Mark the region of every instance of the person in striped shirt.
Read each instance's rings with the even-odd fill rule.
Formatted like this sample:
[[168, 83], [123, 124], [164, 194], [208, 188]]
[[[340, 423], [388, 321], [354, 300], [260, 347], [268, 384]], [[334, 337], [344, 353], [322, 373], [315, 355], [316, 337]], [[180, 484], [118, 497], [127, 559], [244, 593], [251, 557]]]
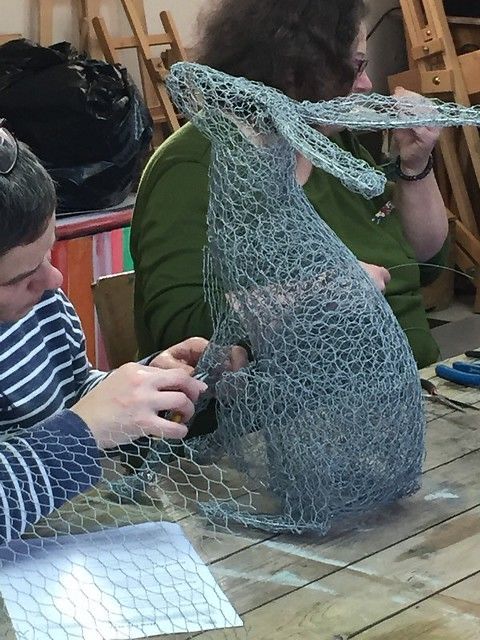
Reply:
[[[55, 240], [55, 214], [56, 198], [53, 182], [36, 157], [10, 134], [0, 120], [0, 545], [24, 534], [28, 527], [72, 497], [94, 485], [100, 479], [102, 450], [129, 443], [145, 435], [181, 438], [187, 434], [186, 423], [194, 413], [194, 404], [206, 386], [189, 375], [208, 342], [200, 338], [192, 338], [142, 363], [129, 363], [108, 374], [91, 368], [86, 356], [84, 335], [75, 310], [61, 290], [62, 275], [50, 262], [51, 250]], [[163, 417], [168, 410], [182, 414], [182, 423], [176, 423]]]

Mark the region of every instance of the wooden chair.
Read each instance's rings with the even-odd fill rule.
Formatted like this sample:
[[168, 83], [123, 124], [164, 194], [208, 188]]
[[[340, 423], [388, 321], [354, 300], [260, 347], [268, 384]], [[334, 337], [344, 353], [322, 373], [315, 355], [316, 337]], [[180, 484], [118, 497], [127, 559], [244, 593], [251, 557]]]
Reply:
[[101, 277], [92, 285], [94, 302], [96, 308], [99, 325], [103, 339], [108, 360], [111, 368], [115, 368], [123, 364], [137, 359], [137, 346], [134, 325], [133, 305], [134, 271], [129, 271]]
[[[151, 36], [147, 32], [145, 13], [142, 0], [122, 0], [122, 4], [133, 33], [133, 36], [119, 37], [114, 37], [110, 34], [104, 19], [99, 16], [93, 17], [92, 23], [105, 59], [112, 64], [119, 63], [118, 51], [135, 48], [138, 58], [144, 97], [155, 124], [160, 126], [166, 124], [170, 131], [177, 131], [181, 125], [181, 117], [176, 111], [171, 101], [165, 85], [165, 79], [168, 74], [168, 70], [165, 61], [178, 61], [186, 59], [186, 53], [181, 43], [180, 38], [172, 17], [168, 11], [161, 11], [160, 18], [165, 32]], [[151, 48], [156, 46], [167, 47], [167, 51], [163, 55], [155, 56], [151, 53]], [[164, 136], [160, 135], [154, 142], [161, 142]]]
[[[480, 94], [480, 47], [463, 53], [459, 42], [455, 42], [452, 32], [458, 19], [447, 18], [442, 0], [400, 0], [405, 26], [410, 70], [388, 78], [390, 89], [400, 85], [423, 94], [450, 100], [469, 106]], [[480, 210], [471, 191], [480, 190], [480, 136], [476, 127], [463, 127], [460, 132], [450, 129], [443, 131], [440, 140], [440, 165], [438, 169], [439, 183], [446, 203], [456, 216], [455, 224], [456, 250], [455, 262], [467, 274], [476, 276], [477, 295], [474, 309], [480, 313], [480, 233], [479, 222]], [[477, 18], [464, 33], [472, 34], [472, 29], [477, 29], [477, 38], [480, 43], [480, 22]], [[470, 174], [470, 182], [465, 178]]]

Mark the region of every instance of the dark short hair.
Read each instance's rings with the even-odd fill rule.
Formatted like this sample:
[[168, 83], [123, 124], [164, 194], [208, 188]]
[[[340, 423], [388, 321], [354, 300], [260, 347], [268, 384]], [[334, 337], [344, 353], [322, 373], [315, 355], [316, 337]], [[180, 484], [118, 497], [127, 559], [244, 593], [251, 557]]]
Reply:
[[220, 0], [215, 8], [206, 10], [200, 22], [201, 38], [194, 56], [198, 62], [234, 76], [242, 76], [274, 87], [295, 99], [317, 101], [348, 94], [351, 89], [355, 72], [351, 58], [353, 45], [366, 12], [364, 0]]
[[56, 206], [56, 196], [54, 184], [51, 178], [36, 156], [23, 144], [19, 142], [17, 162], [13, 170], [7, 175], [0, 175], [0, 257], [17, 246], [22, 246], [32, 243], [42, 236], [46, 229]]

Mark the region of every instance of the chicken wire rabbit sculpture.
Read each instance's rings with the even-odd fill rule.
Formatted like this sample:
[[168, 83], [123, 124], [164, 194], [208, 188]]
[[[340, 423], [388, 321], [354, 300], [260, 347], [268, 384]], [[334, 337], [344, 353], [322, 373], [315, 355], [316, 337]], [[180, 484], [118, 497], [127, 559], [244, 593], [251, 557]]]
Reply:
[[232, 500], [203, 502], [199, 508], [211, 521], [236, 522], [273, 531], [318, 531], [324, 535], [336, 519], [394, 501], [417, 490], [424, 453], [424, 414], [417, 368], [405, 336], [385, 300], [349, 250], [315, 212], [295, 179], [296, 152], [340, 179], [349, 188], [370, 197], [383, 192], [386, 176], [345, 152], [314, 128], [331, 124], [360, 128], [406, 127], [480, 122], [480, 111], [436, 102], [358, 95], [322, 103], [297, 103], [271, 88], [191, 63], [174, 64], [167, 83], [176, 104], [212, 142], [205, 282], [214, 318], [214, 335], [201, 365], [207, 371], [218, 364], [223, 346], [247, 342], [254, 357], [240, 372], [225, 372], [216, 385], [218, 424], [217, 432], [191, 447], [225, 457], [277, 500], [274, 513], [262, 513]]

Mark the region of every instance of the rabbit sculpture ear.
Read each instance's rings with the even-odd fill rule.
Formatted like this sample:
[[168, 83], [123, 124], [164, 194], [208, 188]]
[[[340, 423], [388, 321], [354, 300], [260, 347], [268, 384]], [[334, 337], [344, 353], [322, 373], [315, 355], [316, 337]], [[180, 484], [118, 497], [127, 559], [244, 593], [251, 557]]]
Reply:
[[306, 122], [315, 126], [326, 126], [334, 124], [354, 130], [382, 130], [392, 128], [412, 128], [425, 126], [440, 127], [470, 125], [477, 126], [480, 121], [480, 109], [478, 105], [468, 107], [454, 103], [447, 103], [434, 98], [428, 98], [405, 90], [392, 96], [386, 96], [378, 94], [352, 94], [348, 96], [318, 103], [304, 102], [299, 104], [300, 111]]
[[360, 193], [369, 198], [382, 194], [386, 184], [386, 178], [383, 173], [375, 169], [365, 161], [357, 159], [348, 152], [343, 150], [326, 136], [312, 126], [304, 117], [304, 105], [293, 101], [285, 97], [282, 101], [277, 94], [269, 109], [271, 119], [274, 126], [279, 135], [286, 139], [296, 151], [312, 162], [314, 166], [318, 167], [338, 178], [349, 190]]
[[322, 127], [336, 126], [355, 130], [376, 129], [385, 129], [385, 109], [388, 109], [392, 116], [400, 114], [398, 99], [382, 96], [379, 101], [377, 94], [360, 94], [354, 93], [347, 96], [332, 99], [327, 101], [315, 102], [304, 101], [298, 104], [298, 108], [304, 120], [311, 126]]

